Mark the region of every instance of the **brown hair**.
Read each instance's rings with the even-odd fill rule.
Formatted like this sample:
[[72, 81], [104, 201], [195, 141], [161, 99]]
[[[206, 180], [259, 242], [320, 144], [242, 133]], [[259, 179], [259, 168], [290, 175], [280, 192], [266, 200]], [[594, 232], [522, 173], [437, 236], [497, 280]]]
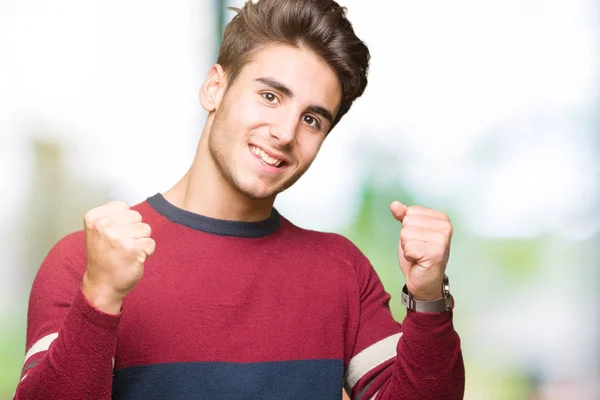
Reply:
[[221, 65], [228, 76], [229, 86], [233, 83], [246, 63], [251, 61], [253, 54], [263, 46], [272, 43], [281, 43], [296, 46], [304, 46], [315, 52], [337, 73], [342, 89], [342, 99], [339, 111], [332, 125], [331, 130], [349, 110], [354, 100], [363, 94], [366, 87], [370, 55], [368, 48], [355, 34], [352, 26], [346, 17], [346, 9], [333, 0], [248, 0], [242, 8], [230, 8], [237, 13], [226, 27], [221, 45], [217, 62]]

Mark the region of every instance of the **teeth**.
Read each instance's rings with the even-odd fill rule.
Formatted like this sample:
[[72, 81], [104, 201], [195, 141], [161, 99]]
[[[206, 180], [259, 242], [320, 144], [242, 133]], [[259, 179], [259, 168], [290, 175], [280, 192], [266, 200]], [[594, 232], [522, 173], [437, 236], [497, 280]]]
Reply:
[[282, 161], [275, 158], [271, 157], [262, 150], [254, 146], [251, 146], [251, 150], [254, 154], [258, 156], [266, 163], [273, 166], [278, 167], [282, 162]]

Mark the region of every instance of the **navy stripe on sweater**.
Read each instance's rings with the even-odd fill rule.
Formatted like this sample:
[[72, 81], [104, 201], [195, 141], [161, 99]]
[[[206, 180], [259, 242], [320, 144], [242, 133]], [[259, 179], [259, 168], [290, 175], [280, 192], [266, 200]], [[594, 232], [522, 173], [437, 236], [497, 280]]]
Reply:
[[220, 400], [236, 399], [291, 400], [340, 399], [343, 382], [344, 366], [342, 360], [300, 360], [296, 361], [243, 363], [205, 362], [170, 363], [131, 367], [116, 371], [113, 382], [113, 400], [165, 400], [201, 399]]

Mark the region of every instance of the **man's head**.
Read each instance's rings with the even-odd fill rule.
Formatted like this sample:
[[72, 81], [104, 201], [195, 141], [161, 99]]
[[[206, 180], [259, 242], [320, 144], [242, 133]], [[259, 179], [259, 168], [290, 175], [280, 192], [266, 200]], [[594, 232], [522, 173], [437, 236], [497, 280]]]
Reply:
[[343, 9], [334, 0], [260, 0], [256, 2], [248, 1], [226, 27], [217, 63], [208, 74], [201, 93], [202, 104], [209, 113], [211, 123], [208, 141], [208, 151], [223, 176], [236, 190], [253, 199], [271, 198], [293, 184], [310, 166], [327, 134], [350, 108], [354, 100], [364, 92], [367, 82], [369, 51], [362, 41], [356, 37]]
[[235, 9], [237, 13], [226, 27], [221, 45], [217, 63], [221, 65], [227, 74], [229, 83], [233, 83], [244, 66], [251, 61], [254, 54], [267, 44], [276, 43], [306, 48], [316, 53], [335, 71], [342, 87], [342, 102], [331, 128], [348, 112], [354, 100], [362, 95], [366, 87], [370, 55], [368, 48], [355, 34], [351, 24], [346, 17], [346, 10], [333, 0], [261, 0], [256, 2], [250, 0], [240, 9]]

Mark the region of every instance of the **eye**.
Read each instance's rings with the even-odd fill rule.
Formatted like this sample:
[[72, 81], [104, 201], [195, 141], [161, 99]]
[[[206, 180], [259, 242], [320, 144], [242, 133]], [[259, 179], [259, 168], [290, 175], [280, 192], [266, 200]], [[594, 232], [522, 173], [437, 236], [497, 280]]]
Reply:
[[310, 115], [306, 115], [304, 116], [303, 117], [303, 121], [316, 129], [320, 130], [321, 129], [321, 125], [318, 119]]
[[274, 93], [268, 92], [263, 92], [265, 93], [261, 93], [261, 96], [270, 103], [276, 104], [278, 102], [278, 98], [277, 97]]

